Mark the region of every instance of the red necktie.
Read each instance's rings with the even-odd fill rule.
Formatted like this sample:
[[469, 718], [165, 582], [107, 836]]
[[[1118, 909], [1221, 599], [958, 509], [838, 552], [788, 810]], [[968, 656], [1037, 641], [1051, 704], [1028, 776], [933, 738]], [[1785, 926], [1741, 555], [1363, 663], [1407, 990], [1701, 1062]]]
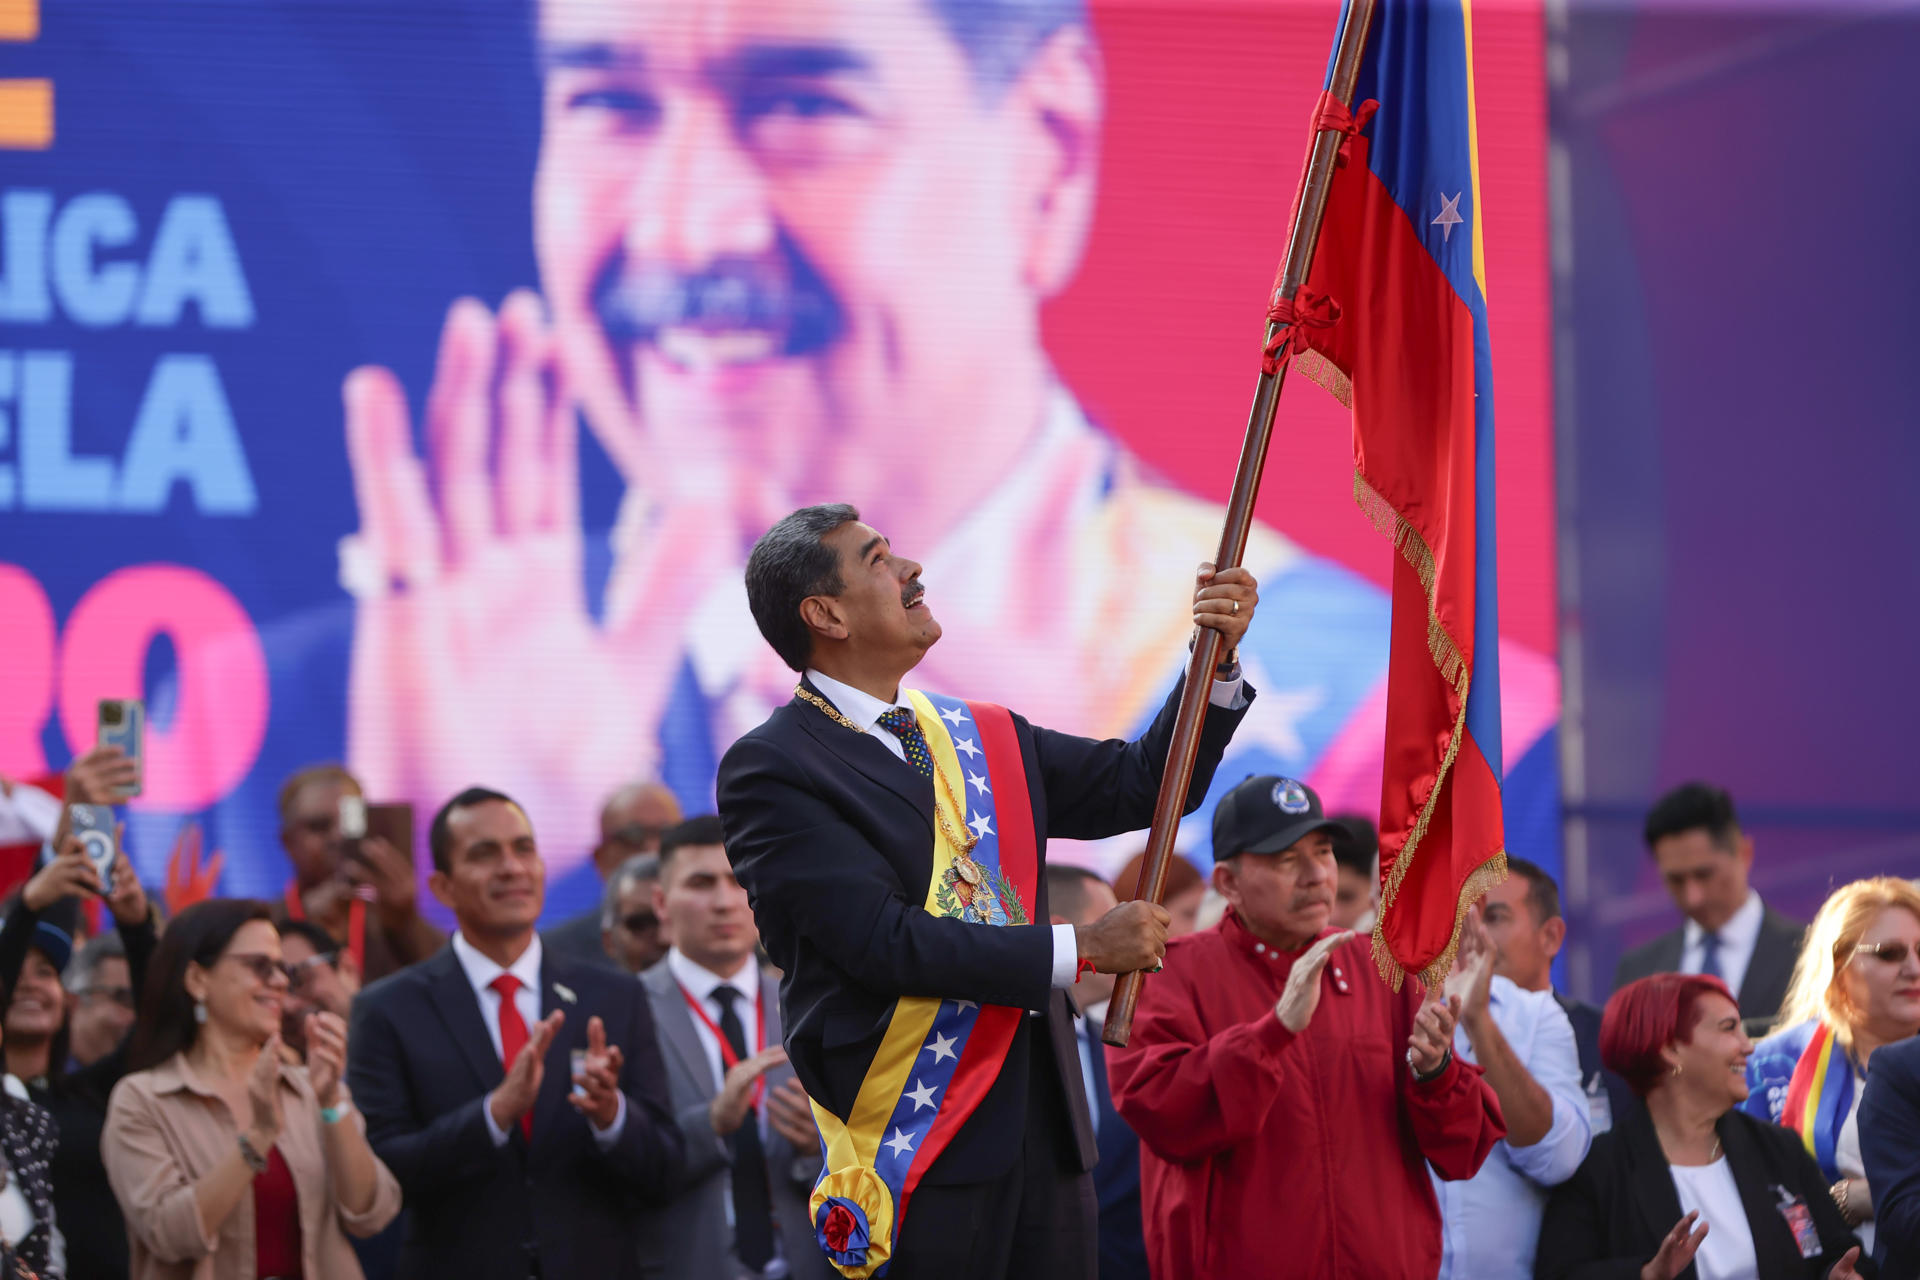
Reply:
[[[523, 983], [511, 973], [502, 973], [491, 982], [490, 987], [500, 995], [501, 1000], [498, 1018], [504, 1068], [509, 1070], [529, 1039], [529, 1032], [514, 998]], [[520, 1122], [523, 1134], [530, 1142], [531, 1135], [531, 1109], [522, 1115]]]

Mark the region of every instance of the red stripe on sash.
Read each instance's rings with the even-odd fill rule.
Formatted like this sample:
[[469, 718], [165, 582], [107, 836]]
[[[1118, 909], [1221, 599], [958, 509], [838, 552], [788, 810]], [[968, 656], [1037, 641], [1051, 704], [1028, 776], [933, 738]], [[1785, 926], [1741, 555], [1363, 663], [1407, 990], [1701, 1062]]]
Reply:
[[916, 1152], [901, 1191], [896, 1212], [896, 1222], [904, 1221], [907, 1204], [920, 1180], [991, 1089], [1008, 1052], [1024, 1010], [986, 1004], [980, 1008], [936, 1118]]
[[1022, 752], [1010, 711], [995, 704], [968, 701], [967, 705], [980, 732], [996, 806], [1000, 870], [1019, 892], [1030, 921], [1046, 924], [1036, 919], [1038, 863], [1032, 806]]

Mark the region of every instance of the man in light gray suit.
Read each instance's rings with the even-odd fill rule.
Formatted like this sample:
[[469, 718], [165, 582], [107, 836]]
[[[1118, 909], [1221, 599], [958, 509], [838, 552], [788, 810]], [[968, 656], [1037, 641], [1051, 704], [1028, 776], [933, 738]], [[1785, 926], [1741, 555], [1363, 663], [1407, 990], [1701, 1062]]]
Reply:
[[827, 1280], [835, 1275], [813, 1234], [806, 1202], [820, 1168], [819, 1145], [808, 1104], [783, 1052], [777, 980], [761, 971], [755, 956], [758, 936], [746, 893], [733, 878], [718, 818], [705, 815], [673, 827], [662, 839], [655, 906], [672, 945], [665, 958], [642, 974], [668, 1076], [672, 1107], [687, 1147], [683, 1190], [652, 1217], [643, 1263], [650, 1274], [677, 1280], [767, 1280], [784, 1275], [800, 1280]]

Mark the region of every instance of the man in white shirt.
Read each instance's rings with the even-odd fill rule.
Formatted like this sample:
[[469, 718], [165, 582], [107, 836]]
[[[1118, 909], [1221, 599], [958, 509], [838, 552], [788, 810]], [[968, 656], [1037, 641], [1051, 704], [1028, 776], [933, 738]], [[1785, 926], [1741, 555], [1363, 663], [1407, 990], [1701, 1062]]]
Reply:
[[1735, 995], [1742, 1016], [1754, 1034], [1778, 1012], [1800, 950], [1805, 924], [1767, 908], [1748, 882], [1754, 855], [1753, 839], [1742, 831], [1730, 796], [1722, 788], [1695, 781], [1666, 792], [1648, 812], [1643, 837], [1665, 885], [1686, 918], [1682, 926], [1626, 953], [1619, 962], [1614, 988], [1658, 972], [1676, 972], [1720, 977]]
[[641, 1243], [636, 1203], [670, 1196], [682, 1161], [683, 1140], [667, 1111], [667, 1092], [648, 1002], [636, 983], [619, 973], [546, 953], [535, 930], [544, 898], [545, 867], [525, 811], [499, 792], [472, 787], [447, 802], [436, 815], [428, 838], [435, 866], [428, 886], [459, 923], [448, 948], [363, 990], [353, 1009], [351, 1086], [375, 1151], [400, 1181], [410, 1214], [397, 1275], [404, 1280], [452, 1275], [502, 1277], [639, 1276]]
[[1473, 1178], [1462, 1182], [1432, 1178], [1442, 1217], [1442, 1280], [1529, 1280], [1548, 1190], [1571, 1177], [1585, 1156], [1593, 1135], [1573, 1028], [1551, 991], [1528, 991], [1495, 972], [1500, 953], [1475, 907], [1463, 925], [1460, 960], [1447, 984], [1447, 994], [1462, 996], [1462, 1011], [1454, 1032], [1454, 1054], [1480, 1068], [1499, 1101], [1508, 1131]]
[[779, 1277], [827, 1280], [835, 1274], [813, 1239], [806, 1202], [820, 1169], [819, 1142], [804, 1092], [786, 1064], [776, 980], [763, 974], [755, 956], [759, 936], [746, 895], [729, 866], [719, 817], [703, 814], [669, 829], [662, 837], [654, 906], [673, 944], [663, 959], [640, 976], [650, 1000], [669, 1083], [673, 1112], [686, 1140], [687, 1160], [677, 1197], [658, 1212], [658, 1229], [647, 1232], [649, 1257], [659, 1274], [681, 1280], [774, 1280]]

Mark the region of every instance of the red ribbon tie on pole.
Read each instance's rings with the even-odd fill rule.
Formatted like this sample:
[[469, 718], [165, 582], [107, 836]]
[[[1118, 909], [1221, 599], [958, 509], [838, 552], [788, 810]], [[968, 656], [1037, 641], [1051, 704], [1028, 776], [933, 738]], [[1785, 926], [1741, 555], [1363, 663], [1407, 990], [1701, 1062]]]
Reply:
[[1275, 376], [1292, 356], [1305, 351], [1309, 347], [1308, 330], [1328, 330], [1340, 319], [1340, 306], [1327, 295], [1302, 287], [1296, 299], [1278, 299], [1266, 316], [1269, 324], [1280, 327], [1264, 350], [1263, 371]]

